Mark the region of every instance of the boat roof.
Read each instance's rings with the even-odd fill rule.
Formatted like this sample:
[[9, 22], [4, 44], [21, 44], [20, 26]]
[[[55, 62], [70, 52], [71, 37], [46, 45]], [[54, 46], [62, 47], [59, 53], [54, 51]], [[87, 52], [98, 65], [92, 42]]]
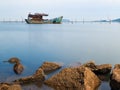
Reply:
[[48, 16], [48, 14], [42, 13], [37, 13], [33, 14], [29, 14], [28, 17], [37, 17], [44, 16]]

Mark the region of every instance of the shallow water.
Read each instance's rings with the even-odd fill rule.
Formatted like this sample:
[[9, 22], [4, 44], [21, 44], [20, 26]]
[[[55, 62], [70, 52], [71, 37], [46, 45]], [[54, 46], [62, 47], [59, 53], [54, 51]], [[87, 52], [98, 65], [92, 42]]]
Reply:
[[[117, 63], [120, 63], [119, 58], [120, 60], [120, 24], [118, 23], [111, 23], [113, 24], [105, 23], [77, 23], [69, 24], [71, 23], [55, 24], [35, 24], [35, 25], [23, 23], [1, 22], [0, 25], [0, 67], [1, 65], [0, 74], [0, 82], [11, 81], [24, 76], [32, 75], [35, 71], [44, 61], [48, 61], [64, 63], [65, 66], [67, 66], [77, 62], [84, 63], [90, 60], [94, 60], [97, 64], [101, 64], [108, 63], [113, 65]], [[20, 75], [14, 75], [16, 74], [12, 71], [13, 65], [8, 63], [4, 63], [1, 61], [7, 60], [12, 57], [16, 57], [20, 58], [25, 68], [24, 72]], [[100, 90], [108, 90], [110, 89], [108, 83], [104, 83], [100, 86]], [[49, 90], [51, 89], [49, 88], [44, 85], [43, 86], [40, 90], [44, 90], [45, 88]], [[26, 87], [29, 88], [29, 86], [24, 86], [25, 90], [27, 90]], [[36, 90], [40, 88], [36, 87]], [[34, 88], [34, 85], [30, 85], [33, 86]]]

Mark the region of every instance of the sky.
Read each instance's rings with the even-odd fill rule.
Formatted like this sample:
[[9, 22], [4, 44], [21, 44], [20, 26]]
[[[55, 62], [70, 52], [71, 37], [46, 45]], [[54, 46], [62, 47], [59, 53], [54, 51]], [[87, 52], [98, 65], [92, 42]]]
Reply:
[[75, 20], [94, 20], [107, 19], [111, 19], [120, 18], [120, 0], [8, 0], [0, 0], [0, 20], [6, 19], [11, 20], [17, 20], [27, 18], [28, 13], [46, 13], [50, 15], [46, 18], [53, 18], [58, 16], [62, 16], [66, 19]]

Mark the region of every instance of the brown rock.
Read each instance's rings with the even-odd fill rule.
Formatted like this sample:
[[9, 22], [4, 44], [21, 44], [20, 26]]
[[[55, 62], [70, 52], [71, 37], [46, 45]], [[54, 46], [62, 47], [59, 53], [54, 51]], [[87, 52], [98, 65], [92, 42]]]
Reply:
[[45, 76], [44, 73], [43, 69], [40, 68], [36, 70], [36, 72], [32, 75], [35, 77], [41, 76]]
[[15, 84], [11, 85], [8, 89], [9, 90], [22, 90], [21, 86], [17, 84]]
[[91, 71], [97, 70], [95, 69], [97, 68], [95, 62], [94, 61], [90, 61], [82, 65], [89, 68], [90, 70], [91, 68]]
[[45, 81], [45, 85], [46, 84], [50, 86], [56, 90], [94, 90], [99, 86], [100, 82], [99, 78], [89, 69], [85, 67], [80, 67], [78, 68], [66, 68], [62, 70], [62, 71], [48, 79], [48, 80]]
[[97, 74], [109, 74], [111, 72], [112, 66], [111, 64], [104, 64], [100, 65], [96, 65], [96, 69], [92, 72], [95, 72]]
[[40, 68], [43, 69], [44, 73], [47, 74], [60, 68], [61, 68], [61, 65], [56, 63], [50, 62], [44, 62]]
[[97, 65], [92, 61], [88, 62], [82, 65], [89, 68], [90, 70], [91, 68], [91, 72], [92, 71], [97, 75], [109, 74], [111, 72], [112, 66], [111, 64], [107, 64]]
[[[31, 76], [26, 77], [22, 78], [19, 79], [14, 81], [15, 82], [21, 84], [27, 84], [31, 83], [35, 82], [33, 83], [41, 82], [41, 83], [45, 80], [45, 76], [44, 72], [47, 73], [51, 72], [61, 67], [59, 64], [50, 62], [44, 62], [42, 66], [40, 68], [39, 67], [37, 71], [36, 69], [36, 72]], [[18, 65], [20, 64], [16, 64], [16, 69], [14, 65], [14, 69], [18, 72], [17, 73], [22, 70], [21, 69], [20, 66], [21, 68], [21, 64], [19, 67]], [[19, 69], [20, 68], [20, 71]]]
[[12, 84], [4, 83], [0, 83], [0, 90], [22, 90], [21, 86], [17, 84]]
[[45, 80], [45, 76], [43, 70], [41, 68], [39, 69], [35, 72], [36, 73], [31, 76], [26, 77], [22, 78], [19, 79], [14, 81], [14, 82], [24, 85], [22, 84], [27, 84], [35, 82], [37, 83], [38, 81], [39, 83], [44, 81]]
[[120, 64], [115, 64], [114, 69], [120, 69]]
[[20, 63], [16, 63], [13, 68], [14, 72], [17, 74], [21, 74], [23, 72], [24, 68], [22, 64]]
[[20, 61], [20, 59], [16, 57], [13, 57], [11, 58], [7, 61], [3, 61], [6, 62], [13, 63], [13, 64], [21, 62]]
[[[39, 67], [37, 71], [36, 69], [36, 72], [31, 76], [26, 77], [22, 78], [19, 79], [14, 81], [15, 82], [23, 85], [24, 84], [36, 83], [38, 86], [38, 81], [39, 83], [39, 87], [41, 83], [42, 84], [45, 79], [45, 76], [44, 71], [46, 73], [51, 72], [61, 67], [59, 64], [50, 62], [44, 62], [42, 66], [40, 68]], [[22, 69], [21, 70], [22, 66], [20, 63], [16, 63], [14, 67], [14, 71], [17, 73], [21, 73]]]
[[11, 86], [8, 86], [11, 84], [4, 83], [0, 83], [0, 90], [9, 90], [7, 89]]
[[92, 70], [91, 72], [87, 67], [84, 73], [84, 80], [85, 84], [84, 82], [85, 90], [96, 90], [100, 84], [100, 81], [98, 77], [93, 73], [92, 74]]
[[117, 64], [115, 65], [110, 78], [110, 85], [112, 90], [120, 90], [120, 64]]

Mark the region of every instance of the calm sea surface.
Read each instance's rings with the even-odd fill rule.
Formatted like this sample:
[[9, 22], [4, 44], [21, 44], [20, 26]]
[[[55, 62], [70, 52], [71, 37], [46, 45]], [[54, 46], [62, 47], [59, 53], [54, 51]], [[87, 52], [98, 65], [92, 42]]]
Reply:
[[[70, 65], [77, 62], [84, 63], [90, 60], [94, 60], [96, 64], [101, 64], [108, 63], [113, 65], [119, 63], [120, 63], [120, 24], [118, 23], [111, 23], [113, 24], [105, 23], [77, 23], [69, 24], [71, 23], [55, 24], [35, 24], [35, 25], [23, 23], [12, 23], [0, 22], [0, 82], [8, 82], [24, 76], [28, 76], [33, 74], [39, 67], [44, 61], [48, 61], [64, 63], [65, 66]], [[13, 65], [8, 63], [4, 63], [1, 61], [7, 60], [12, 57], [17, 57], [21, 59], [21, 61], [25, 68], [24, 72], [20, 75], [15, 75], [15, 74], [12, 69]], [[30, 90], [30, 88], [34, 88], [33, 90], [53, 90], [48, 87], [44, 85], [40, 88], [41, 87], [34, 85], [30, 85], [32, 86], [24, 86], [23, 88], [26, 90]], [[106, 81], [101, 85], [99, 90], [110, 90], [109, 85]]]

